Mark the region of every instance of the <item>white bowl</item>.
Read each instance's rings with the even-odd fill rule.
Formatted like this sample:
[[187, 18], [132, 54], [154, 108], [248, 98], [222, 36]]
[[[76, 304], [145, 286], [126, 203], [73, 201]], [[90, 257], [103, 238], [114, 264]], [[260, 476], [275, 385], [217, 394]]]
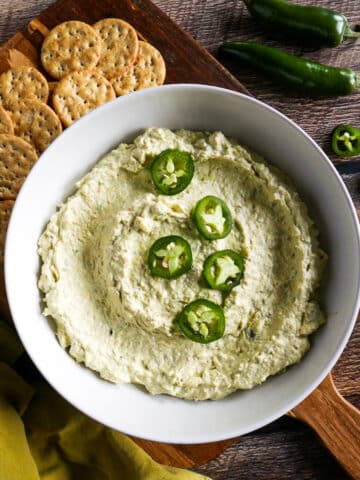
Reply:
[[[100, 422], [128, 434], [157, 441], [189, 444], [221, 440], [250, 432], [278, 418], [304, 399], [322, 380], [338, 359], [351, 333], [359, 307], [360, 239], [357, 217], [348, 193], [340, 177], [326, 156], [310, 137], [290, 120], [272, 108], [250, 97], [219, 88], [196, 85], [171, 85], [141, 91], [115, 100], [97, 109], [66, 130], [44, 153], [32, 170], [18, 196], [11, 218], [6, 241], [5, 266], [7, 295], [15, 324], [26, 350], [42, 374], [59, 393], [79, 409]], [[320, 227], [322, 243], [329, 255], [329, 266], [324, 289], [324, 306], [328, 314], [328, 322], [313, 338], [311, 350], [299, 364], [250, 391], [240, 391], [220, 401], [191, 402], [165, 396], [152, 396], [134, 385], [112, 385], [77, 363], [60, 346], [48, 321], [41, 313], [39, 292], [37, 286], [39, 263], [37, 241], [55, 207], [73, 191], [74, 183], [88, 171], [102, 155], [122, 141], [131, 139], [150, 126], [223, 131], [227, 135], [235, 137], [263, 155], [293, 179]]]

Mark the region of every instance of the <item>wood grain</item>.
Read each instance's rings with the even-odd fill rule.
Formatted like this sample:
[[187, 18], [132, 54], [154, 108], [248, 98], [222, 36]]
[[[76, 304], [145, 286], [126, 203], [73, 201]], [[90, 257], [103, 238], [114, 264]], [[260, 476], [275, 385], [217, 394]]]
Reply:
[[[293, 419], [284, 417], [269, 425], [240, 439], [227, 448], [223, 455], [196, 470], [217, 480], [236, 480], [248, 478], [256, 480], [285, 480], [289, 479], [304, 480], [344, 480], [349, 478], [308, 427]], [[335, 65], [358, 67], [360, 42], [353, 44], [347, 43], [336, 49], [324, 49], [318, 52], [302, 49], [278, 38], [270, 38], [248, 15], [241, 1], [237, 0], [153, 0], [157, 5], [174, 19], [212, 53], [216, 54], [218, 46], [226, 39], [259, 40], [270, 45], [283, 46], [289, 51], [307, 55], [324, 62], [328, 61]], [[336, 124], [345, 121], [360, 126], [358, 113], [359, 95], [324, 101], [295, 98], [251, 72], [234, 65], [228, 65], [231, 70], [256, 97], [274, 106], [297, 122], [329, 153], [329, 133]], [[334, 380], [339, 390], [355, 406], [360, 407], [360, 326], [358, 322], [349, 343], [334, 370]], [[54, 0], [0, 0], [0, 43], [7, 40]], [[352, 25], [360, 22], [359, 0], [296, 0], [300, 3], [321, 5], [343, 11], [348, 17]], [[352, 162], [345, 162], [338, 167], [358, 209], [360, 209], [360, 168], [356, 160]]]
[[318, 388], [307, 398], [289, 413], [296, 418], [305, 422], [313, 428], [326, 446], [345, 469], [355, 480], [360, 480], [360, 411], [353, 406], [342, 397], [338, 392], [333, 382], [331, 375], [328, 375]]
[[229, 439], [224, 441], [195, 445], [183, 445], [169, 444], [157, 442], [152, 442], [133, 437], [133, 440], [149, 454], [152, 458], [160, 463], [167, 465], [176, 466], [183, 468], [189, 468], [198, 467], [216, 458], [222, 453], [237, 440], [235, 439]]

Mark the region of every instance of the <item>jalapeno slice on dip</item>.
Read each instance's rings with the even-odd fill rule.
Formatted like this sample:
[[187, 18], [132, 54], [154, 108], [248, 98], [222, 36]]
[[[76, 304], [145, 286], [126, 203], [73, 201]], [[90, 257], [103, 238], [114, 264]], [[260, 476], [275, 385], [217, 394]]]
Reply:
[[174, 149], [167, 149], [159, 154], [153, 161], [151, 165], [151, 176], [154, 184], [158, 191], [166, 195], [174, 195], [183, 191], [190, 183], [194, 174], [194, 162], [192, 157], [189, 153]]
[[188, 271], [192, 265], [192, 253], [190, 245], [183, 237], [173, 235], [160, 238], [154, 242], [149, 251], [148, 258], [148, 265], [152, 275], [167, 279], [169, 280], [177, 278]]
[[200, 234], [205, 238], [209, 240], [214, 240], [224, 238], [230, 233], [232, 226], [232, 220], [230, 211], [224, 201], [214, 196], [207, 196], [198, 201], [193, 212], [193, 218], [196, 226]]
[[223, 336], [225, 329], [225, 317], [222, 307], [206, 299], [197, 299], [186, 306], [179, 315], [177, 321], [183, 334], [191, 340], [196, 342], [206, 344], [217, 340]]
[[205, 259], [203, 269], [203, 276], [210, 288], [225, 291], [229, 291], [239, 284], [243, 274], [244, 264], [243, 256], [235, 251], [228, 249], [220, 251], [218, 251], [212, 254]]

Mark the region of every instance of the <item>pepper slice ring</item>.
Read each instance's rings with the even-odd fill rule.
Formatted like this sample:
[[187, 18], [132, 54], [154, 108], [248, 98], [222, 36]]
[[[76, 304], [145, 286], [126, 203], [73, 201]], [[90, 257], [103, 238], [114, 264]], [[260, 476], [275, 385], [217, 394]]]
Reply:
[[177, 322], [181, 330], [186, 337], [193, 341], [204, 344], [210, 343], [219, 339], [224, 335], [225, 329], [225, 317], [222, 307], [206, 299], [201, 298], [189, 303], [182, 311], [177, 318]]
[[224, 201], [217, 197], [209, 195], [203, 198], [197, 202], [193, 212], [193, 218], [196, 226], [200, 234], [205, 238], [209, 240], [214, 240], [224, 238], [230, 233], [232, 226], [232, 219], [230, 211]]
[[190, 244], [183, 238], [175, 235], [162, 237], [155, 241], [150, 248], [148, 256], [148, 264], [151, 274], [169, 280], [175, 279], [179, 277], [190, 269], [192, 265], [192, 253]]
[[194, 162], [192, 156], [186, 152], [174, 149], [167, 149], [159, 154], [153, 161], [151, 165], [151, 178], [157, 190], [164, 195], [174, 195], [183, 191], [190, 183], [194, 174]]
[[203, 277], [210, 288], [222, 291], [229, 291], [239, 284], [243, 275], [244, 265], [243, 255], [229, 249], [225, 250], [217, 251], [212, 254], [205, 259], [203, 269]]
[[334, 129], [332, 133], [332, 149], [336, 155], [343, 157], [347, 157], [354, 156], [360, 153], [360, 130], [350, 125], [345, 125], [341, 124]]

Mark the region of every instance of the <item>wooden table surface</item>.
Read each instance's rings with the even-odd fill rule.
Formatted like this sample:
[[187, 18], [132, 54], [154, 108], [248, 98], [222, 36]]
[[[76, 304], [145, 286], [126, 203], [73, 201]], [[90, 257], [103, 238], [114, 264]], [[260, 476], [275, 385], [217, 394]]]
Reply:
[[[349, 478], [340, 468], [309, 428], [290, 418], [284, 417], [270, 425], [242, 438], [231, 446], [217, 459], [197, 470], [217, 480], [239, 480], [243, 479], [280, 480], [290, 479], [303, 480], [341, 480]], [[215, 56], [217, 48], [224, 39], [259, 40], [273, 46], [284, 46], [288, 51], [307, 56], [325, 63], [350, 67], [360, 72], [360, 40], [356, 43], [348, 42], [335, 49], [310, 50], [294, 46], [283, 38], [271, 38], [249, 17], [241, 0], [156, 0], [154, 2], [190, 33]], [[251, 72], [227, 63], [227, 67], [240, 79], [253, 95], [273, 106], [293, 119], [313, 137], [325, 151], [329, 153], [329, 135], [335, 125], [342, 123], [350, 123], [360, 126], [359, 108], [360, 104], [360, 94], [338, 99], [312, 100], [293, 97]], [[335, 383], [343, 395], [360, 409], [360, 326], [359, 321], [350, 341], [334, 370]], [[54, 0], [0, 0], [0, 43], [9, 38], [42, 10], [54, 2]], [[338, 167], [355, 203], [360, 212], [360, 159], [349, 162], [344, 162]], [[298, 0], [304, 4], [315, 4], [334, 8], [346, 14], [352, 25], [360, 24], [359, 0]]]

